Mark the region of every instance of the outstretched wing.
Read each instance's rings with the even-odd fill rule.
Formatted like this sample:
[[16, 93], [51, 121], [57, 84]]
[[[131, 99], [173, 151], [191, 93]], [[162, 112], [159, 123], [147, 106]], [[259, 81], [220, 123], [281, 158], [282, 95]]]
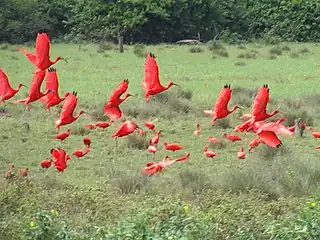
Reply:
[[108, 102], [111, 102], [118, 101], [122, 94], [126, 92], [127, 91], [129, 82], [128, 79], [126, 79], [122, 81], [114, 90], [111, 94], [111, 96], [109, 98]]
[[50, 45], [50, 41], [48, 36], [47, 33], [38, 33], [36, 41], [36, 54], [37, 62], [38, 64], [44, 62], [45, 62], [49, 59]]
[[29, 60], [32, 64], [36, 65], [36, 55], [35, 55], [23, 48], [19, 48], [19, 51], [23, 53]]
[[223, 89], [220, 92], [215, 104], [214, 108], [214, 112], [222, 112], [227, 111], [228, 102], [230, 101], [231, 97], [232, 91], [230, 87], [230, 85], [225, 85]]
[[260, 139], [261, 140], [267, 145], [270, 147], [275, 148], [279, 148], [282, 144], [281, 140], [280, 140], [274, 132], [268, 131], [263, 131], [258, 134]]
[[57, 73], [55, 68], [49, 68], [46, 76], [46, 90], [49, 89], [53, 90], [54, 91], [58, 94], [58, 89], [59, 85]]
[[0, 71], [0, 96], [2, 96], [6, 93], [8, 88], [11, 88], [8, 78], [4, 71], [1, 68]]
[[146, 57], [144, 65], [144, 78], [142, 82], [142, 85], [146, 93], [149, 89], [155, 88], [155, 87], [160, 85], [159, 72], [159, 68], [156, 60], [154, 55], [151, 53], [149, 53]]
[[262, 113], [266, 113], [266, 107], [269, 101], [269, 89], [267, 84], [265, 85], [259, 89], [257, 94], [254, 100], [252, 112], [252, 116], [256, 116]]
[[69, 116], [73, 116], [73, 113], [76, 107], [77, 103], [77, 92], [73, 92], [73, 93], [68, 95], [65, 99], [61, 112], [60, 116], [63, 118]]
[[109, 117], [111, 121], [113, 121], [117, 119], [121, 118], [122, 114], [121, 110], [120, 110], [119, 106], [114, 106], [108, 107], [106, 106], [104, 110], [105, 114]]
[[30, 87], [29, 92], [29, 96], [37, 92], [40, 92], [41, 85], [44, 80], [46, 70], [38, 70], [33, 73], [33, 78]]

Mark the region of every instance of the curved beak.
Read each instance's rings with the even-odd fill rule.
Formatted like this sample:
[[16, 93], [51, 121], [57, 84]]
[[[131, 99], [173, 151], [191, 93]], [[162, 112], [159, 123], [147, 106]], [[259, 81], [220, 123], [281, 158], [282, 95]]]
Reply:
[[178, 84], [174, 83], [173, 85], [174, 85], [181, 88], [182, 87]]
[[67, 63], [69, 62], [64, 58], [60, 57], [60, 59], [66, 62]]
[[243, 110], [244, 108], [245, 107], [239, 106], [238, 107], [238, 108]]
[[23, 86], [27, 88], [29, 87], [24, 84], [20, 84]]

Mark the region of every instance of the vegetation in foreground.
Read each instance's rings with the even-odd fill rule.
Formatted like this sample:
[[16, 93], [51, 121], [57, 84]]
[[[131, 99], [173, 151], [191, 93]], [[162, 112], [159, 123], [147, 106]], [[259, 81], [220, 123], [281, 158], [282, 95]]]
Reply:
[[[1, 106], [0, 167], [4, 172], [12, 162], [19, 168], [29, 167], [31, 173], [28, 178], [17, 178], [11, 181], [1, 180], [0, 211], [0, 239], [228, 239], [318, 239], [320, 214], [318, 191], [320, 176], [319, 154], [314, 147], [319, 143], [306, 131], [304, 139], [283, 137], [283, 147], [275, 150], [261, 146], [243, 160], [237, 160], [236, 154], [241, 146], [246, 147], [252, 136], [240, 135], [244, 139], [239, 143], [224, 142], [218, 146], [210, 146], [218, 152], [217, 158], [209, 159], [203, 156], [202, 149], [209, 135], [219, 137], [225, 132], [230, 133], [242, 114], [249, 112], [252, 99], [258, 87], [267, 83], [271, 90], [271, 101], [269, 109], [280, 109], [291, 127], [295, 118], [302, 117], [308, 126], [319, 127], [319, 94], [316, 87], [319, 80], [319, 63], [320, 48], [315, 44], [281, 44], [272, 46], [250, 45], [231, 46], [216, 44], [193, 47], [182, 47], [171, 45], [125, 47], [125, 53], [119, 54], [110, 42], [97, 45], [52, 45], [52, 57], [59, 55], [67, 58], [69, 63], [58, 63], [56, 67], [60, 81], [60, 93], [78, 91], [80, 108], [85, 109], [91, 114], [72, 125], [72, 135], [64, 144], [52, 139], [55, 134], [54, 122], [58, 117], [59, 107], [51, 114], [45, 111], [40, 103], [33, 104], [30, 112], [21, 105], [14, 105], [9, 102]], [[84, 124], [103, 119], [103, 105], [115, 85], [124, 78], [129, 78], [129, 91], [138, 95], [121, 105], [126, 117], [138, 122], [142, 120], [155, 120], [157, 128], [163, 130], [161, 144], [165, 140], [179, 142], [191, 155], [188, 161], [168, 169], [162, 174], [150, 178], [140, 175], [141, 168], [154, 157], [140, 146], [146, 141], [136, 136], [119, 140], [118, 146], [110, 137], [116, 126], [103, 130], [88, 130], [83, 128]], [[156, 55], [160, 68], [160, 77], [163, 82], [174, 81], [183, 86], [183, 90], [173, 88], [145, 104], [141, 92], [141, 81], [143, 77], [143, 64], [146, 51], [151, 51]], [[21, 81], [27, 84], [31, 81], [33, 67], [13, 45], [0, 45], [1, 65], [14, 85]], [[71, 160], [65, 172], [61, 174], [53, 169], [46, 171], [40, 167], [39, 162], [48, 158], [50, 149], [61, 146], [69, 152], [79, 147], [84, 136], [92, 138], [92, 151], [85, 158]], [[231, 84], [233, 91], [232, 103], [244, 106], [245, 111], [238, 110], [226, 120], [218, 121], [216, 128], [211, 128], [210, 118], [203, 116], [202, 111], [212, 106], [220, 89], [227, 83]], [[198, 122], [203, 130], [201, 136], [192, 136]], [[159, 161], [166, 154], [162, 149], [155, 157]], [[16, 98], [24, 96], [24, 89]], [[173, 157], [182, 154], [174, 152]]]

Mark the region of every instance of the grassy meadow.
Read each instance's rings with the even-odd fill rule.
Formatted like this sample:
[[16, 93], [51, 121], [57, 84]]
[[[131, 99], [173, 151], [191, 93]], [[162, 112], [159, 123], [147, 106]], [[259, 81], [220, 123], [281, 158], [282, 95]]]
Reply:
[[[243, 122], [239, 119], [243, 113], [249, 113], [254, 95], [259, 87], [265, 84], [269, 84], [271, 101], [268, 106], [268, 113], [277, 108], [284, 113], [271, 119], [277, 119], [282, 116], [286, 119], [285, 125], [292, 126], [294, 119], [300, 117], [317, 131], [320, 127], [320, 45], [283, 43], [278, 45], [251, 44], [234, 46], [218, 44], [195, 46], [162, 45], [152, 46], [125, 46], [125, 52], [120, 55], [113, 44], [103, 43], [99, 45], [51, 44], [51, 60], [59, 55], [67, 59], [68, 63], [61, 61], [55, 65], [60, 83], [60, 95], [74, 91], [78, 91], [78, 105], [76, 112], [83, 109], [89, 112], [72, 125], [62, 127], [62, 131], [71, 127], [71, 135], [62, 143], [52, 138], [56, 133], [54, 122], [59, 118], [60, 107], [54, 107], [51, 114], [45, 111], [41, 102], [33, 103], [30, 112], [22, 105], [11, 104], [11, 100], [0, 106], [0, 169], [4, 173], [13, 162], [16, 168], [29, 168], [31, 174], [26, 178], [17, 178], [11, 181], [0, 179], [0, 239], [202, 239], [320, 239], [320, 204], [318, 195], [320, 183], [320, 153], [315, 148], [320, 142], [306, 130], [304, 138], [279, 136], [284, 145], [278, 149], [271, 149], [261, 145], [248, 154], [248, 143], [254, 138], [254, 134], [237, 133], [244, 140], [234, 143], [224, 140], [220, 143], [209, 147], [217, 152], [217, 157], [211, 159], [204, 156], [202, 150], [209, 136], [222, 138], [222, 133], [233, 133], [234, 126]], [[107, 119], [103, 115], [103, 107], [114, 87], [122, 80], [129, 78], [129, 92], [137, 95], [126, 100], [121, 106], [124, 113], [123, 119], [132, 119], [142, 128], [142, 120], [154, 121], [157, 129], [163, 130], [159, 145], [166, 141], [180, 143], [185, 149], [174, 153], [167, 153], [161, 146], [155, 156], [145, 151], [153, 133], [149, 131], [145, 139], [136, 134], [119, 139], [117, 144], [111, 137], [121, 121], [104, 130], [89, 130], [84, 128], [85, 124]], [[34, 67], [14, 45], [0, 45], [0, 66], [7, 74], [14, 89], [20, 81], [29, 86]], [[147, 51], [154, 53], [159, 65], [161, 82], [166, 85], [170, 80], [178, 83], [182, 88], [174, 87], [144, 103], [141, 84], [144, 72], [144, 56]], [[52, 168], [43, 170], [40, 166], [40, 161], [51, 157], [50, 148], [61, 147], [71, 155], [76, 149], [83, 148], [83, 137], [91, 137], [93, 150], [82, 159], [72, 158], [68, 163], [68, 167], [63, 174]], [[203, 110], [211, 109], [218, 94], [225, 84], [231, 84], [233, 93], [229, 108], [236, 104], [243, 106], [244, 110], [238, 109], [226, 119], [217, 121], [216, 126], [211, 127], [211, 118], [203, 115]], [[146, 163], [154, 159], [159, 161], [167, 154], [171, 157], [181, 156], [187, 152], [191, 153], [189, 160], [173, 165], [160, 174], [152, 177], [143, 177], [140, 172]], [[246, 160], [237, 160], [237, 153], [242, 145], [247, 153]], [[29, 91], [23, 87], [14, 99], [24, 98]], [[202, 128], [201, 136], [192, 135], [198, 122]], [[33, 51], [33, 44], [27, 44], [26, 48]]]

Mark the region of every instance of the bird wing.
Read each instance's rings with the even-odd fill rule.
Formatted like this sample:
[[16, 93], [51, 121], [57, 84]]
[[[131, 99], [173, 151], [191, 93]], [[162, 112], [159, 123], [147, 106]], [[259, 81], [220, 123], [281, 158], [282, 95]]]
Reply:
[[111, 96], [109, 98], [108, 102], [113, 102], [119, 100], [119, 99], [123, 93], [125, 93], [127, 91], [129, 82], [128, 79], [124, 79], [114, 90], [111, 94]]
[[266, 107], [269, 101], [269, 90], [268, 85], [265, 85], [259, 89], [256, 96], [254, 100], [252, 112], [252, 116], [256, 116], [262, 113], [266, 113]]
[[114, 106], [110, 107], [106, 106], [104, 110], [105, 114], [109, 116], [110, 120], [114, 120], [113, 121], [117, 119], [121, 118], [122, 114], [122, 112], [119, 107], [120, 106]]
[[160, 85], [159, 72], [159, 68], [156, 60], [154, 55], [151, 53], [149, 53], [146, 57], [144, 65], [144, 78], [142, 82], [142, 85], [145, 91], [149, 91], [148, 90]]
[[60, 116], [63, 118], [67, 116], [73, 116], [73, 113], [76, 107], [77, 103], [77, 94], [76, 92], [72, 92], [74, 93], [70, 94], [65, 98], [63, 106], [61, 112]]
[[49, 59], [50, 45], [50, 41], [48, 36], [47, 33], [38, 33], [36, 41], [36, 53], [37, 63], [40, 63], [45, 62]]
[[35, 55], [23, 48], [19, 48], [19, 51], [23, 53], [29, 60], [29, 61], [35, 65], [36, 65], [36, 55]]
[[45, 76], [45, 71], [43, 70], [39, 70], [41, 71], [36, 71], [33, 73], [33, 77], [30, 87], [29, 92], [29, 96], [30, 96], [35, 93], [38, 92], [40, 92], [41, 85], [43, 81]]
[[225, 85], [223, 89], [220, 92], [215, 104], [214, 108], [214, 112], [228, 111], [227, 110], [228, 102], [230, 101], [231, 97], [232, 90], [230, 89], [230, 85]]
[[270, 131], [279, 134], [288, 136], [292, 136], [294, 133], [289, 130], [288, 128], [283, 125], [278, 123], [279, 122], [270, 122], [262, 125], [258, 131], [258, 133], [259, 133], [263, 131]]
[[0, 71], [0, 96], [2, 96], [6, 93], [8, 88], [11, 88], [8, 78], [4, 71], [1, 68]]
[[49, 89], [54, 90], [58, 95], [58, 91], [59, 85], [57, 73], [55, 68], [49, 68], [46, 76], [46, 90]]
[[282, 144], [281, 140], [280, 140], [274, 132], [268, 131], [263, 131], [258, 134], [260, 139], [261, 140], [267, 145], [270, 147], [275, 148], [279, 148]]

